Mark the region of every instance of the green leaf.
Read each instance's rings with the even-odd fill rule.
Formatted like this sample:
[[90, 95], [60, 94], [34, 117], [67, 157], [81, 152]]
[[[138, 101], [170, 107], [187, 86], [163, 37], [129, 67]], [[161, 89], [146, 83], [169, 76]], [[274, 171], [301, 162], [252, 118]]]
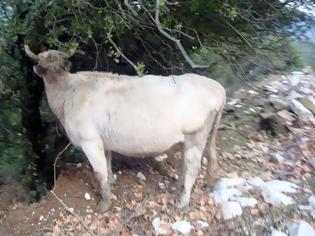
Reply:
[[136, 66], [136, 71], [138, 76], [142, 77], [144, 75], [145, 65], [143, 62], [138, 62]]

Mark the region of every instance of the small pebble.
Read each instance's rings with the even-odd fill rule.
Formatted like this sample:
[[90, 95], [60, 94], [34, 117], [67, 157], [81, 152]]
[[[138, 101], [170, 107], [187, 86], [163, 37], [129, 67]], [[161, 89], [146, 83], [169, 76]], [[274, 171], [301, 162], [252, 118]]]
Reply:
[[146, 181], [146, 178], [143, 173], [139, 172], [138, 172], [136, 176], [138, 176], [136, 177], [143, 181]]
[[285, 158], [281, 155], [279, 153], [275, 153], [277, 154], [272, 155], [271, 159], [270, 159], [272, 163], [279, 164], [283, 162]]
[[165, 190], [165, 184], [161, 182], [158, 183], [160, 189]]
[[191, 230], [193, 227], [190, 223], [184, 220], [180, 221], [178, 221], [172, 224], [172, 227], [171, 225], [172, 230], [179, 232], [183, 234], [188, 234]]
[[91, 200], [91, 196], [87, 191], [84, 196], [87, 201]]
[[210, 227], [208, 226], [210, 225], [206, 222], [199, 220], [196, 222], [196, 224], [198, 227], [198, 228], [202, 229]]

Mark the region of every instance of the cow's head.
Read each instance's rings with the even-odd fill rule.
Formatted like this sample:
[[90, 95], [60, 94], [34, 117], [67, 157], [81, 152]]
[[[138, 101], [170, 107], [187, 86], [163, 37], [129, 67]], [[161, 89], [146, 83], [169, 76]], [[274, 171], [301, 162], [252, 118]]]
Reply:
[[60, 51], [54, 50], [48, 50], [41, 53], [37, 55], [31, 51], [28, 45], [24, 45], [25, 51], [25, 53], [37, 63], [38, 64], [33, 67], [35, 73], [39, 76], [43, 78], [47, 73], [48, 72], [59, 74], [60, 73], [65, 72], [70, 70], [71, 63], [67, 59], [72, 56], [75, 52], [75, 50], [70, 51], [69, 53], [65, 53]]

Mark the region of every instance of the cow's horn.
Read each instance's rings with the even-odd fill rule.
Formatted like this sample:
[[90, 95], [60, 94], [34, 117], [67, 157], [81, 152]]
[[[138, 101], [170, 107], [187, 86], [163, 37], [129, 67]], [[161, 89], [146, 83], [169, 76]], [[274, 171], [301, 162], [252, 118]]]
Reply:
[[38, 61], [39, 58], [38, 55], [34, 54], [30, 49], [28, 45], [24, 45], [25, 53], [31, 58], [36, 61]]

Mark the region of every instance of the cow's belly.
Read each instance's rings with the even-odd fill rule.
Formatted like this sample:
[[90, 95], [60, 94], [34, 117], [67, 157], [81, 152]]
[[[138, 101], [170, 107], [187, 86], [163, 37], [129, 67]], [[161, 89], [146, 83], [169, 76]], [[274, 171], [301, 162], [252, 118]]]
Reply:
[[[166, 151], [176, 144], [184, 141], [184, 134], [178, 130], [170, 129], [169, 130], [165, 129], [160, 130], [158, 129], [150, 129], [145, 132], [142, 130], [134, 128], [134, 132], [125, 132], [122, 130], [108, 130], [104, 134], [103, 138], [105, 147], [105, 149], [117, 152], [124, 155], [131, 156], [137, 156], [141, 157], [146, 156], [150, 156], [165, 152]], [[133, 129], [128, 129], [130, 131]]]

